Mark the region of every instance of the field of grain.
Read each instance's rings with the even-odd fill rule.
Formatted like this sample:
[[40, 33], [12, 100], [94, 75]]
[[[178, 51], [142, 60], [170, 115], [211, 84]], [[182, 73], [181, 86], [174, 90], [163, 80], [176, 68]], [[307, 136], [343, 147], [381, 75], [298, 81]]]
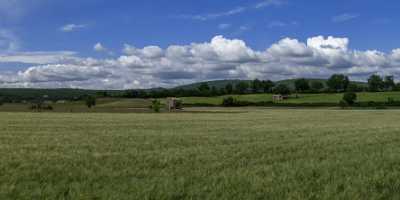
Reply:
[[256, 109], [249, 108], [240, 110], [222, 109], [215, 109], [209, 112], [202, 110], [185, 113], [145, 114], [47, 113], [0, 113], [0, 199], [267, 199], [400, 199], [400, 111], [394, 110], [380, 111], [324, 110]]

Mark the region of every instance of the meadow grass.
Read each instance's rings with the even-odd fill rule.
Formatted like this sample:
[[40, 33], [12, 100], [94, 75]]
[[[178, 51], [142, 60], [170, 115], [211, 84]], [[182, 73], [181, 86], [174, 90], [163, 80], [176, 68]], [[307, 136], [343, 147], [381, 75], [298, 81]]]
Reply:
[[400, 110], [376, 111], [268, 109], [220, 109], [212, 112], [148, 114], [50, 113], [0, 113], [0, 199], [267, 199], [400, 199]]
[[[342, 93], [325, 93], [320, 94], [298, 94], [298, 98], [295, 98], [295, 95], [292, 95], [289, 99], [282, 102], [283, 103], [294, 103], [292, 104], [301, 103], [338, 103], [342, 99], [343, 95]], [[400, 92], [382, 92], [376, 93], [366, 92], [357, 93], [358, 98], [357, 101], [362, 102], [368, 102], [372, 101], [379, 102], [387, 102], [389, 98], [391, 98], [396, 101], [400, 101]], [[229, 96], [209, 97], [186, 97], [182, 98], [185, 104], [200, 104], [221, 105], [223, 99]], [[255, 102], [253, 103], [261, 102], [265, 102], [272, 101], [272, 94], [251, 94], [247, 95], [230, 95], [238, 100], [242, 101]]]

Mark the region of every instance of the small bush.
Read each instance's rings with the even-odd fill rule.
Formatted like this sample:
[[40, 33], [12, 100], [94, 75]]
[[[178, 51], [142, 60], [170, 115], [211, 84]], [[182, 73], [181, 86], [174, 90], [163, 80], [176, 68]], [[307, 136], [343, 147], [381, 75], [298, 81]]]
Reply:
[[161, 109], [161, 103], [158, 99], [154, 99], [152, 102], [151, 108], [154, 112], [159, 113]]
[[343, 99], [342, 100], [346, 102], [349, 105], [353, 105], [357, 99], [357, 94], [354, 92], [347, 92], [343, 95]]
[[39, 103], [35, 103], [31, 105], [30, 108], [30, 109], [35, 111], [39, 111], [39, 112], [43, 110], [47, 110], [49, 111], [53, 110], [53, 107], [52, 106], [48, 104]]
[[95, 106], [96, 104], [96, 97], [92, 96], [90, 96], [90, 95], [85, 98], [85, 103], [88, 108], [91, 108]]
[[231, 97], [227, 97], [223, 99], [222, 106], [226, 107], [230, 107], [235, 106], [235, 105], [237, 101], [235, 98]]
[[175, 103], [175, 107], [178, 111], [179, 110], [183, 109], [183, 101], [179, 99], [178, 100], [177, 99]]

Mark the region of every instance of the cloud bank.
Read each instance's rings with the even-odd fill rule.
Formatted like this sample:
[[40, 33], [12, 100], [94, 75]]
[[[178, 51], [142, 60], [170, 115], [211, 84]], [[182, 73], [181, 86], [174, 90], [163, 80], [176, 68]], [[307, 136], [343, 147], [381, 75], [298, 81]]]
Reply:
[[[400, 48], [387, 53], [376, 50], [361, 51], [349, 49], [349, 38], [326, 37], [320, 36], [312, 37], [303, 42], [293, 38], [285, 38], [273, 44], [265, 50], [255, 50], [246, 45], [244, 41], [237, 39], [228, 39], [222, 36], [215, 36], [211, 41], [202, 43], [194, 43], [186, 45], [172, 45], [164, 49], [157, 46], [150, 46], [139, 48], [126, 44], [122, 51], [122, 55], [114, 58], [104, 59], [84, 58], [78, 56], [72, 52], [63, 52], [48, 54], [25, 53], [19, 60], [36, 63], [35, 65], [25, 70], [14, 73], [0, 73], [0, 87], [46, 87], [53, 88], [58, 87], [100, 89], [128, 89], [137, 88], [168, 87], [205, 80], [228, 79], [269, 79], [274, 80], [303, 77], [325, 78], [334, 73], [344, 73], [357, 80], [364, 80], [370, 75], [374, 73], [395, 75], [397, 78], [400, 74]], [[0, 60], [12, 60], [17, 55], [2, 55]]]

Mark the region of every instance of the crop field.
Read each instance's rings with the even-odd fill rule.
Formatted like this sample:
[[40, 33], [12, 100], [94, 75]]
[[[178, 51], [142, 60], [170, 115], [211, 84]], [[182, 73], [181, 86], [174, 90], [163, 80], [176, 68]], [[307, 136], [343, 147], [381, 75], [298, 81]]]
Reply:
[[400, 111], [394, 110], [379, 111], [282, 109], [230, 109], [214, 108], [210, 110], [188, 110], [184, 113], [164, 113], [160, 114], [144, 113], [131, 114], [91, 113], [0, 113], [0, 199], [220, 199], [400, 199]]

